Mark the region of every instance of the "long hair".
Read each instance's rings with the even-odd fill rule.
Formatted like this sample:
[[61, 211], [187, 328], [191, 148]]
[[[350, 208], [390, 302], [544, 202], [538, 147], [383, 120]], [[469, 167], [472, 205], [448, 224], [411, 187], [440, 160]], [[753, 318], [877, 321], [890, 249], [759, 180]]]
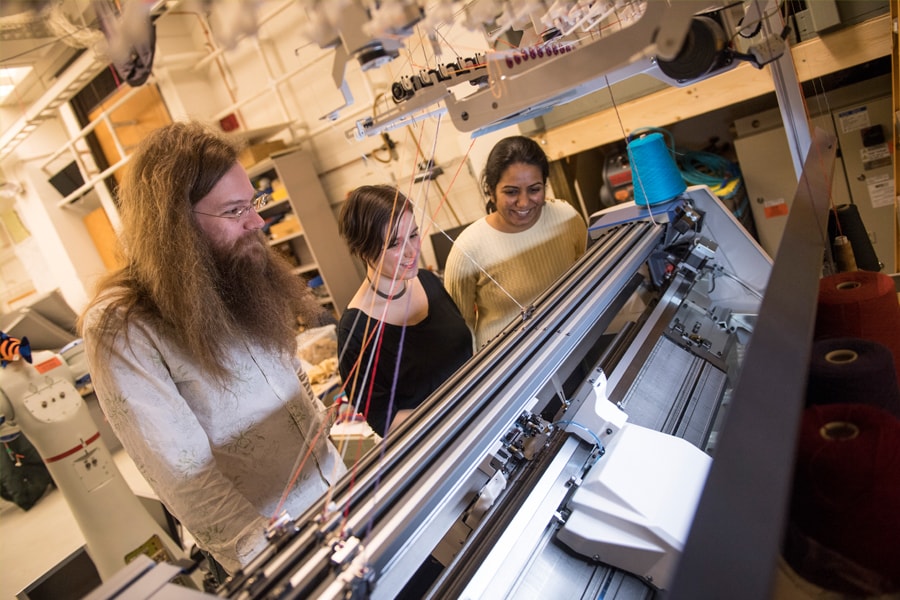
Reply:
[[498, 141], [490, 152], [481, 178], [482, 190], [487, 199], [486, 212], [491, 213], [496, 211], [495, 189], [504, 173], [511, 165], [519, 163], [536, 166], [541, 170], [543, 182], [546, 183], [549, 173], [549, 160], [540, 145], [530, 138], [523, 136], [511, 136]]
[[[166, 126], [153, 132], [140, 144], [127, 167], [118, 195], [123, 230], [119, 240], [125, 266], [99, 283], [97, 295], [88, 308], [101, 303], [109, 304], [94, 326], [99, 328], [97, 339], [103, 341], [128, 330], [127, 324], [135, 318], [144, 321], [178, 344], [214, 377], [223, 381], [229, 372], [224, 356], [229, 345], [244, 329], [226, 295], [222, 293], [216, 257], [193, 219], [192, 207], [209, 193], [218, 182], [237, 162], [240, 145], [208, 127], [197, 122], [181, 122]], [[281, 329], [288, 328], [275, 345], [283, 345], [292, 339], [289, 318]], [[83, 318], [79, 325], [84, 330]]]
[[368, 265], [377, 263], [386, 245], [396, 233], [400, 218], [405, 210], [412, 210], [409, 200], [394, 187], [386, 185], [366, 185], [351, 191], [342, 206], [339, 217], [339, 233], [346, 243], [350, 252], [361, 259]]

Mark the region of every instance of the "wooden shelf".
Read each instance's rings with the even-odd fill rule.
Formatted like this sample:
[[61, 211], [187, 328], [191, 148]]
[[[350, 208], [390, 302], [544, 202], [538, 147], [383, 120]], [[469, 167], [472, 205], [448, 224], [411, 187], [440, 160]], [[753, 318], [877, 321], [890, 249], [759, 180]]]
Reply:
[[269, 240], [269, 245], [272, 246], [287, 242], [305, 235], [303, 230], [297, 232], [275, 239]]
[[274, 212], [274, 209], [281, 208], [290, 208], [290, 202], [288, 198], [283, 199], [275, 201], [267, 205], [257, 212], [261, 215], [271, 212]]
[[274, 169], [274, 165], [271, 158], [266, 158], [246, 169], [247, 174], [250, 179], [254, 179], [265, 173]]
[[275, 124], [265, 127], [248, 130], [236, 130], [228, 133], [230, 135], [242, 139], [249, 144], [257, 144], [268, 140], [276, 134], [281, 132], [289, 127], [290, 123], [285, 122], [283, 123]]
[[[760, 70], [746, 63], [729, 71], [681, 88], [667, 88], [550, 129], [544, 133], [535, 135], [551, 160], [557, 160], [623, 139], [623, 126], [626, 134], [636, 128], [645, 126], [650, 114], [656, 127], [662, 127], [775, 91], [769, 67]], [[855, 25], [831, 32], [797, 44], [790, 48], [799, 81], [804, 82], [892, 54], [891, 16], [886, 14]]]
[[303, 265], [296, 267], [291, 272], [298, 275], [312, 272], [318, 270], [318, 264], [309, 264], [307, 265]]
[[[329, 294], [319, 302], [334, 306], [338, 315], [350, 301], [363, 281], [362, 272], [358, 269], [338, 232], [337, 219], [332, 206], [320, 183], [310, 152], [295, 148], [273, 154], [271, 158], [275, 165], [276, 171], [288, 194], [293, 211], [303, 227], [303, 243], [291, 244], [300, 265], [295, 272], [299, 275], [307, 274], [315, 270], [322, 277], [324, 288]], [[286, 237], [276, 241], [274, 246], [291, 238]]]

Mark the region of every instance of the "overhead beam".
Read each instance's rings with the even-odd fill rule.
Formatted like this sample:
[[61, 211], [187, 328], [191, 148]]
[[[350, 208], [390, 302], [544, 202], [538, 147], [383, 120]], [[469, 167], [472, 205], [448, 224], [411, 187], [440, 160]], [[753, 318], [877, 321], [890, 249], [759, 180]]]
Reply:
[[[772, 75], [768, 67], [758, 69], [747, 63], [727, 72], [682, 88], [667, 88], [553, 128], [535, 136], [551, 160], [561, 159], [583, 151], [623, 139], [623, 126], [626, 135], [635, 129], [648, 126], [665, 126], [775, 91]], [[807, 81], [892, 54], [891, 16], [886, 14], [858, 24], [799, 43], [790, 48], [799, 81]]]

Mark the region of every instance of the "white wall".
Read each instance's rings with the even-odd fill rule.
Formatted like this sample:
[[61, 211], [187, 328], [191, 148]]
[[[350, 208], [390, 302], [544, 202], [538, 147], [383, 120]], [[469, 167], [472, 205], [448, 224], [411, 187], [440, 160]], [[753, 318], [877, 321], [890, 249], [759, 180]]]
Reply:
[[88, 211], [100, 205], [93, 193], [84, 200], [67, 208], [59, 208], [58, 204], [63, 198], [48, 181], [57, 165], [55, 161], [49, 171], [42, 169], [50, 154], [67, 142], [66, 134], [59, 120], [50, 120], [41, 124], [17, 149], [13, 157], [3, 164], [5, 174], [20, 183], [25, 193], [16, 199], [16, 212], [32, 236], [16, 246], [16, 252], [30, 276], [38, 293], [59, 289], [69, 304], [77, 311], [86, 304], [96, 279], [106, 271], [97, 250], [84, 225], [83, 218]]

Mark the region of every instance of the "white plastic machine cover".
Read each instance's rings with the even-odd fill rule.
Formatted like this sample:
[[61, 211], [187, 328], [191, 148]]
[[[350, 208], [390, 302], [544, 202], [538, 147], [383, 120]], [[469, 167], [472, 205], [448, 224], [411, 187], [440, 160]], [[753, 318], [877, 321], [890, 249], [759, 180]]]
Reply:
[[666, 589], [674, 573], [678, 558], [686, 540], [711, 462], [710, 457], [683, 439], [626, 422], [612, 437], [603, 456], [590, 470], [568, 504], [571, 513], [558, 533], [558, 539], [578, 553], [630, 572], [644, 578], [657, 588]]

